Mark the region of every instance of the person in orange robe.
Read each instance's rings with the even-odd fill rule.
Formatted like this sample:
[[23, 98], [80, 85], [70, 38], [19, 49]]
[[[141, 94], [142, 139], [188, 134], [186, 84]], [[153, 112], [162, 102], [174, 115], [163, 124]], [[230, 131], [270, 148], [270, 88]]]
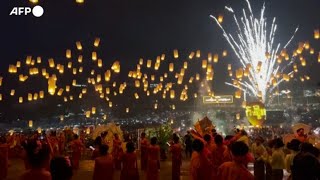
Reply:
[[179, 180], [180, 178], [180, 170], [182, 163], [182, 148], [180, 143], [179, 142], [179, 137], [177, 136], [176, 135], [173, 139], [174, 144], [170, 146], [170, 150], [172, 154], [172, 180]]
[[9, 147], [7, 143], [6, 142], [6, 138], [2, 136], [1, 138], [0, 136], [0, 180], [6, 179], [8, 170], [8, 155]]
[[160, 148], [157, 144], [157, 139], [158, 138], [155, 137], [151, 138], [151, 142], [148, 148], [147, 154], [148, 153], [147, 171], [147, 180], [159, 180], [160, 159]]
[[194, 151], [191, 158], [190, 169], [190, 179], [193, 180], [210, 180], [212, 179], [211, 175], [212, 167], [212, 163], [210, 158], [208, 157], [204, 151], [205, 149], [204, 147], [204, 143], [200, 140], [199, 139], [195, 139], [193, 142], [192, 147]]
[[93, 180], [110, 180], [114, 179], [114, 163], [112, 155], [108, 154], [109, 147], [106, 145], [101, 145], [100, 148], [100, 154], [101, 156], [95, 159], [95, 162], [93, 176]]
[[223, 143], [223, 137], [220, 135], [216, 135], [214, 138], [215, 145], [212, 151], [212, 155], [213, 159], [212, 164], [213, 162], [213, 169], [212, 173], [213, 179], [217, 179], [217, 174], [219, 166], [223, 164], [224, 162], [224, 153], [227, 149], [227, 148]]
[[127, 179], [134, 180], [139, 180], [139, 175], [137, 161], [137, 156], [135, 152], [134, 142], [128, 142], [126, 145], [127, 152], [124, 154], [123, 155], [121, 159], [122, 159], [122, 168], [120, 178], [120, 180], [129, 180]]
[[64, 132], [61, 132], [59, 136], [58, 143], [59, 147], [60, 155], [63, 155], [65, 151], [65, 146], [66, 140]]
[[120, 159], [123, 152], [121, 145], [122, 143], [120, 139], [119, 138], [118, 134], [114, 134], [113, 145], [112, 154], [114, 159], [115, 167], [116, 170], [121, 170], [121, 159]]
[[231, 162], [226, 162], [221, 165], [218, 169], [218, 178], [216, 179], [223, 180], [254, 180], [254, 176], [250, 173], [246, 167], [247, 162], [248, 164], [247, 155], [249, 151], [249, 148], [245, 143], [241, 141], [236, 141], [238, 142], [234, 142], [231, 146], [231, 150], [233, 157], [233, 161]]
[[70, 144], [72, 151], [72, 155], [71, 159], [73, 168], [74, 170], [78, 170], [79, 168], [79, 162], [81, 157], [81, 153], [84, 146], [81, 140], [80, 140], [78, 135], [76, 133], [74, 136], [74, 139]]
[[51, 180], [51, 174], [47, 169], [46, 171], [46, 166], [48, 162], [50, 155], [50, 148], [47, 144], [43, 144], [39, 141], [38, 141], [33, 140], [28, 142], [26, 146], [25, 145], [26, 149], [27, 158], [31, 168], [24, 173], [23, 174], [20, 178], [22, 180]]
[[146, 137], [146, 136], [145, 132], [142, 132], [141, 135], [140, 143], [141, 155], [141, 169], [142, 171], [146, 170], [147, 165], [148, 157], [147, 151], [149, 143]]

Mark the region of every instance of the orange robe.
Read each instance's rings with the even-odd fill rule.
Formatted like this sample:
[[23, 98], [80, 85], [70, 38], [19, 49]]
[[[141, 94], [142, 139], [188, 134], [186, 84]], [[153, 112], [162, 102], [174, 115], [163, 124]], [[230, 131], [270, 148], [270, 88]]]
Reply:
[[79, 163], [81, 156], [81, 151], [84, 145], [82, 143], [80, 139], [76, 139], [78, 140], [73, 140], [71, 143], [72, 155], [71, 159], [73, 168], [77, 170], [78, 168], [79, 170]]
[[121, 171], [121, 173], [120, 180], [139, 180], [139, 175], [137, 161], [137, 157], [136, 153], [132, 152], [134, 153], [125, 153], [122, 157], [122, 161], [123, 167]]
[[112, 155], [108, 154], [109, 155], [102, 156], [95, 159], [95, 162], [93, 176], [93, 180], [112, 180], [114, 175], [114, 164]]
[[160, 162], [159, 158], [160, 154], [160, 147], [157, 145], [150, 145], [148, 148], [148, 155], [147, 172], [147, 180], [159, 180], [159, 176]]
[[212, 162], [213, 163], [212, 168], [213, 166], [212, 175], [213, 179], [216, 179], [217, 178], [217, 174], [219, 166], [223, 164], [224, 162], [224, 155], [223, 157], [225, 150], [226, 152], [227, 148], [225, 145], [216, 145], [212, 151], [212, 155], [213, 159]]
[[9, 148], [7, 144], [1, 144], [0, 147], [0, 178], [1, 180], [6, 178], [7, 177], [8, 167], [8, 156]]
[[218, 179], [221, 180], [254, 180], [254, 176], [248, 171], [244, 164], [238, 163], [234, 162], [226, 162], [221, 165], [218, 170]]
[[144, 139], [141, 139], [140, 145], [141, 151], [141, 170], [146, 170], [148, 159], [148, 153], [147, 155], [148, 145], [149, 143], [147, 139], [146, 138], [142, 138]]
[[179, 180], [180, 178], [180, 170], [182, 163], [182, 158], [181, 151], [182, 153], [182, 148], [180, 144], [173, 144], [170, 148], [170, 150], [172, 154], [172, 180]]
[[[191, 158], [190, 169], [190, 179], [193, 180], [210, 180], [212, 179], [211, 174], [212, 168], [212, 164], [210, 159], [206, 154], [205, 152], [199, 152], [201, 153], [195, 152], [194, 151]], [[202, 150], [205, 151], [205, 150], [206, 149]]]
[[231, 153], [230, 149], [227, 148], [224, 152], [223, 155], [223, 162], [231, 162], [233, 159], [232, 153]]
[[121, 145], [122, 143], [120, 139], [114, 139], [113, 142], [113, 147], [112, 154], [114, 158], [114, 161], [116, 170], [121, 170], [121, 154], [123, 153]]

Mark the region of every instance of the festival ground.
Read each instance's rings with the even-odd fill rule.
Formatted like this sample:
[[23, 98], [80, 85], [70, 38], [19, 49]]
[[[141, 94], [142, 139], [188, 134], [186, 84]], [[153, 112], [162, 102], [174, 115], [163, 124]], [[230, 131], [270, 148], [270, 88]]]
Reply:
[[[75, 173], [72, 179], [73, 180], [88, 180], [92, 179], [93, 173], [94, 161], [92, 160], [82, 160], [80, 163], [80, 169], [76, 172]], [[6, 180], [17, 180], [22, 174], [25, 171], [23, 161], [19, 159], [11, 159], [9, 163], [8, 179]], [[160, 179], [167, 179], [167, 180], [171, 179], [171, 162], [172, 161], [169, 160], [165, 161], [161, 161], [161, 164]], [[188, 180], [189, 172], [189, 162], [191, 161], [184, 160], [181, 169], [181, 180]], [[120, 171], [116, 171], [114, 180], [115, 179], [116, 180], [120, 179]], [[140, 171], [139, 173], [140, 175], [140, 179], [145, 179], [144, 173]], [[140, 164], [140, 160], [138, 163]]]

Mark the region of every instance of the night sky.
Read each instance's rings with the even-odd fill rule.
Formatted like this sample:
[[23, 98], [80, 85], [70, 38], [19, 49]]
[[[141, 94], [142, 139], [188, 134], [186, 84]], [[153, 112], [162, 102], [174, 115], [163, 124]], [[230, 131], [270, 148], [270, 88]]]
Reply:
[[[24, 60], [27, 55], [59, 58], [65, 56], [65, 49], [75, 47], [75, 41], [82, 41], [84, 47], [91, 45], [94, 38], [99, 36], [102, 40], [100, 53], [105, 62], [112, 62], [116, 59], [120, 60], [124, 69], [132, 69], [140, 57], [153, 58], [162, 53], [171, 51], [176, 48], [190, 51], [199, 49], [208, 52], [220, 52], [225, 49], [229, 50], [229, 60], [235, 59], [234, 55], [226, 42], [222, 37], [222, 33], [213, 20], [209, 18], [209, 14], [216, 15], [226, 12], [223, 7], [230, 4], [235, 10], [245, 7], [245, 0], [134, 0], [85, 0], [85, 4], [76, 4], [74, 0], [40, 0], [40, 4], [45, 10], [45, 14], [40, 18], [36, 18], [31, 15], [14, 17], [9, 15], [12, 7], [25, 5], [32, 6], [27, 0], [3, 0], [1, 7], [1, 54], [0, 69], [2, 73], [7, 71], [8, 64], [14, 63], [18, 60]], [[279, 25], [277, 39], [284, 44], [293, 33], [296, 27], [301, 27], [296, 37], [292, 44], [302, 41], [309, 40], [313, 42], [313, 30], [320, 26], [320, 0], [266, 0], [266, 15], [270, 18], [276, 16]], [[217, 79], [215, 88], [222, 91], [226, 88], [223, 84], [225, 72], [221, 67], [216, 73]], [[320, 68], [318, 64], [306, 69], [313, 79], [311, 83], [315, 84], [320, 81], [320, 77], [315, 70]], [[252, 0], [253, 8], [259, 11], [264, 1], [260, 0]], [[231, 16], [225, 15], [225, 23], [231, 22]], [[319, 40], [316, 47], [319, 51]], [[296, 46], [290, 46], [291, 50]]]

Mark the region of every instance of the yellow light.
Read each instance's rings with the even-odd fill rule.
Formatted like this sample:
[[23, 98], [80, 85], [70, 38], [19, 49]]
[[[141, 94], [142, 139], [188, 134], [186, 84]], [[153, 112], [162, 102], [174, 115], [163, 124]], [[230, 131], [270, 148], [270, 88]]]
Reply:
[[40, 91], [39, 94], [40, 99], [43, 99], [44, 97], [44, 91]]
[[223, 57], [226, 57], [228, 53], [227, 54], [227, 50], [224, 50], [222, 54]]
[[83, 62], [83, 57], [84, 56], [80, 55], [78, 57], [78, 62], [81, 63]]
[[199, 81], [200, 79], [200, 74], [197, 73], [196, 76], [196, 80]]
[[61, 96], [64, 90], [61, 88], [60, 88], [57, 94], [59, 96]]
[[36, 4], [40, 1], [36, 0], [30, 0], [28, 1], [34, 4]]
[[231, 71], [232, 69], [232, 65], [230, 64], [228, 64], [228, 71]]
[[218, 17], [218, 22], [221, 23], [223, 22], [223, 18], [224, 18], [222, 14], [221, 13]]
[[86, 118], [90, 118], [91, 114], [91, 111], [86, 111], [85, 116], [86, 114]]
[[10, 92], [10, 95], [13, 96], [15, 95], [15, 90], [13, 88]]
[[175, 98], [175, 91], [174, 90], [170, 90], [170, 98], [173, 99]]
[[190, 61], [192, 58], [193, 60], [193, 58], [195, 54], [194, 52], [191, 52], [189, 56]]
[[161, 56], [161, 60], [164, 61], [165, 59], [165, 54], [162, 54]]
[[29, 128], [32, 128], [33, 126], [33, 121], [31, 120], [29, 120], [28, 123]]
[[143, 59], [141, 57], [139, 60], [139, 65], [143, 65]]
[[91, 113], [94, 114], [96, 114], [96, 107], [92, 107]]
[[95, 38], [94, 45], [96, 47], [98, 47], [100, 43], [100, 38]]
[[76, 0], [76, 3], [81, 4], [85, 3], [84, 2], [84, 0]]
[[176, 48], [173, 52], [175, 60], [176, 59], [180, 56], [179, 55], [178, 50]]
[[92, 60], [95, 61], [97, 60], [97, 54], [94, 50], [92, 53]]
[[139, 99], [139, 96], [136, 92], [134, 95], [136, 99]]
[[76, 80], [74, 79], [72, 82], [72, 86], [76, 86], [77, 84]]
[[38, 98], [38, 93], [34, 93], [33, 97], [33, 101], [34, 99], [36, 101]]
[[152, 64], [152, 61], [151, 60], [147, 60], [147, 68], [151, 68]]
[[219, 57], [219, 55], [218, 54], [214, 54], [214, 55], [213, 59], [214, 63], [218, 63]]
[[314, 38], [316, 39], [320, 39], [320, 30], [319, 29], [315, 29], [314, 32]]
[[126, 108], [126, 113], [129, 113], [129, 108]]
[[72, 67], [72, 62], [68, 62], [67, 68], [68, 67], [70, 70]]
[[174, 65], [175, 64], [171, 63], [169, 65], [169, 71], [172, 72], [174, 71]]
[[54, 77], [55, 76], [51, 76], [50, 78], [49, 76], [48, 83], [48, 91], [50, 95], [54, 95], [55, 93], [56, 85], [56, 81]]
[[102, 59], [98, 59], [98, 67], [100, 67], [101, 68], [103, 64], [102, 61]]
[[82, 50], [82, 46], [80, 41], [77, 41], [76, 44], [77, 50]]
[[19, 97], [19, 103], [23, 103], [23, 97]]
[[109, 102], [109, 106], [111, 109], [113, 105], [111, 101]]
[[201, 53], [200, 50], [197, 50], [196, 53], [196, 57], [199, 58], [201, 57]]
[[4, 100], [3, 99], [3, 97], [1, 93], [0, 95], [0, 101]]
[[72, 50], [68, 49], [66, 51], [66, 58], [69, 59], [70, 59], [72, 55], [71, 56], [71, 51]]

